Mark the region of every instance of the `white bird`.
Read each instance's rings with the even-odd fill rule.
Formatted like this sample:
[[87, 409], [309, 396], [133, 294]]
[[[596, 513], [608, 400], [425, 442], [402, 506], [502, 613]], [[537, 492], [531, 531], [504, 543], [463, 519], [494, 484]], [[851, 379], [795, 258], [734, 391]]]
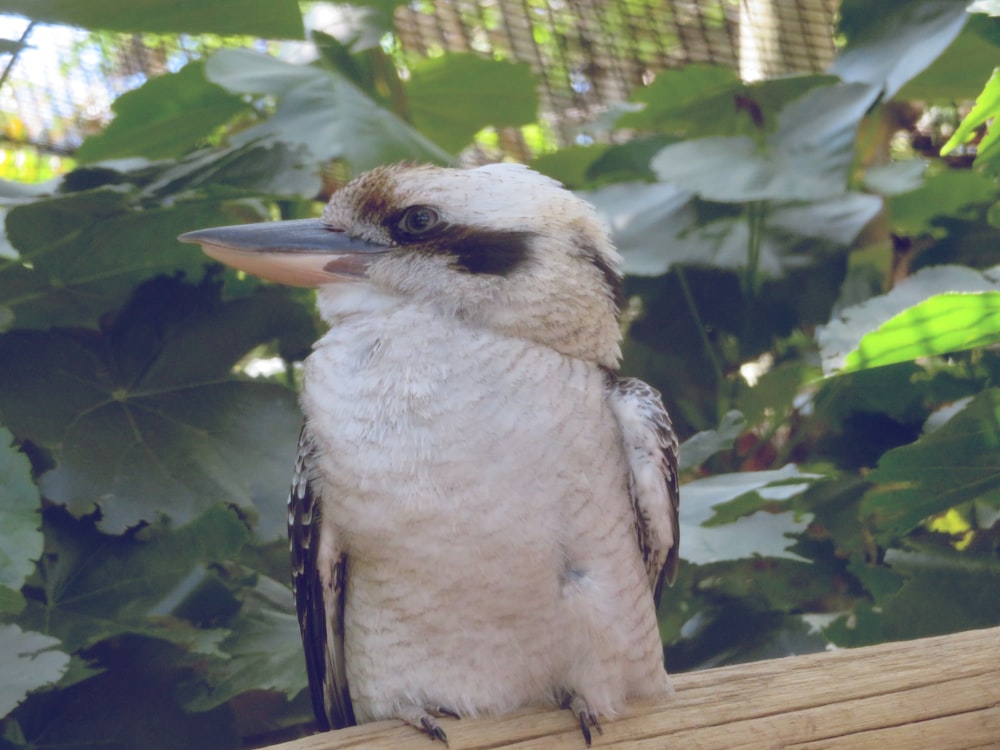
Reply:
[[678, 545], [677, 441], [658, 393], [640, 380], [619, 378], [621, 260], [592, 208], [552, 180], [519, 165], [499, 164], [470, 170], [404, 165], [374, 169], [335, 192], [320, 219], [199, 230], [182, 236], [226, 264], [278, 282], [318, 287], [318, 310], [330, 327], [307, 359], [301, 403], [306, 417], [289, 505], [293, 579], [313, 701], [321, 729], [397, 717], [446, 742], [439, 718], [505, 714], [521, 707], [557, 703], [574, 711], [588, 745], [601, 717], [614, 718], [631, 699], [656, 699], [670, 694], [655, 612], [662, 582], [675, 574]]

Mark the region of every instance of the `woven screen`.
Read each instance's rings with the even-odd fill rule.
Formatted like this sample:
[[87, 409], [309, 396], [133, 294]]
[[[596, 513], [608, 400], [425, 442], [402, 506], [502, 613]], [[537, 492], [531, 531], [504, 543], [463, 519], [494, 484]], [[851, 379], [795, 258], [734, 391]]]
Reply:
[[[728, 65], [749, 80], [796, 72], [820, 72], [834, 57], [833, 29], [837, 0], [419, 0], [396, 9], [396, 31], [401, 49], [422, 56], [447, 51], [469, 51], [530, 64], [540, 80], [541, 114], [562, 146], [576, 141], [581, 127], [652, 79], [659, 70], [695, 62]], [[110, 104], [118, 94], [206, 52], [205, 47], [186, 47], [179, 41], [157, 41], [153, 47], [142, 43], [139, 37], [102, 35], [99, 47], [85, 31], [55, 27], [27, 28], [27, 22], [1, 16], [4, 35], [15, 40], [27, 30], [27, 46], [14, 58], [12, 52], [0, 53], [0, 67], [7, 69], [0, 92], [0, 122], [6, 142], [31, 145], [49, 153], [68, 154], [111, 118]], [[524, 159], [516, 132], [503, 134], [505, 150]]]

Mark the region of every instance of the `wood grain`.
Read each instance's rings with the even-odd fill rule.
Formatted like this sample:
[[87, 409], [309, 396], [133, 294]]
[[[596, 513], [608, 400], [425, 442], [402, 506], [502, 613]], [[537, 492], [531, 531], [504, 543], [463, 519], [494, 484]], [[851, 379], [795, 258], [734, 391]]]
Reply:
[[[594, 748], [625, 750], [680, 748], [687, 750], [897, 750], [968, 750], [1000, 747], [1000, 627], [932, 638], [758, 662], [673, 676], [676, 694], [666, 705], [635, 706], [631, 715], [604, 723], [604, 734], [594, 738]], [[584, 742], [568, 711], [528, 711], [499, 719], [445, 721], [451, 750], [484, 750], [502, 747], [523, 750], [584, 750]], [[270, 750], [342, 750], [350, 748], [417, 750], [434, 750], [427, 737], [398, 722], [382, 722], [318, 735], [273, 746]]]

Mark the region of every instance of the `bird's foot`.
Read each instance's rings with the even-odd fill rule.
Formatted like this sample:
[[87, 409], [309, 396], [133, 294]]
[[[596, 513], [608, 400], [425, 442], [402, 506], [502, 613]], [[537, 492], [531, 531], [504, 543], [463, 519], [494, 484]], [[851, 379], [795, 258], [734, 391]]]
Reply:
[[400, 719], [421, 731], [425, 732], [432, 740], [440, 740], [447, 748], [448, 742], [446, 733], [437, 720], [443, 717], [448, 717], [456, 719], [460, 718], [459, 714], [448, 708], [441, 706], [425, 706], [411, 705], [402, 707], [398, 715]]
[[599, 722], [597, 714], [591, 709], [587, 702], [583, 697], [576, 694], [567, 692], [563, 702], [562, 707], [570, 710], [577, 718], [581, 732], [588, 748], [591, 746], [592, 740], [591, 728], [599, 734], [603, 734], [602, 728]]

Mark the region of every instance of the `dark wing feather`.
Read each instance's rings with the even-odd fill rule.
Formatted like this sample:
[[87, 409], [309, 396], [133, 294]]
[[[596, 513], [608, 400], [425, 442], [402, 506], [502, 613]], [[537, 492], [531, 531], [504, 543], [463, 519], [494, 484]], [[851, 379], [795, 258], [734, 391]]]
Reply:
[[609, 387], [609, 401], [620, 423], [629, 469], [629, 486], [635, 519], [637, 537], [657, 606], [664, 580], [671, 585], [675, 579], [678, 559], [679, 535], [678, 442], [659, 392], [644, 382], [633, 377], [615, 380]]
[[344, 658], [344, 598], [347, 568], [347, 558], [328, 526], [324, 529], [321, 518], [320, 482], [316, 478], [315, 446], [305, 424], [300, 435], [294, 475], [288, 502], [288, 523], [292, 568], [292, 581], [305, 656], [313, 707], [320, 730], [334, 729], [356, 724], [347, 683]]

